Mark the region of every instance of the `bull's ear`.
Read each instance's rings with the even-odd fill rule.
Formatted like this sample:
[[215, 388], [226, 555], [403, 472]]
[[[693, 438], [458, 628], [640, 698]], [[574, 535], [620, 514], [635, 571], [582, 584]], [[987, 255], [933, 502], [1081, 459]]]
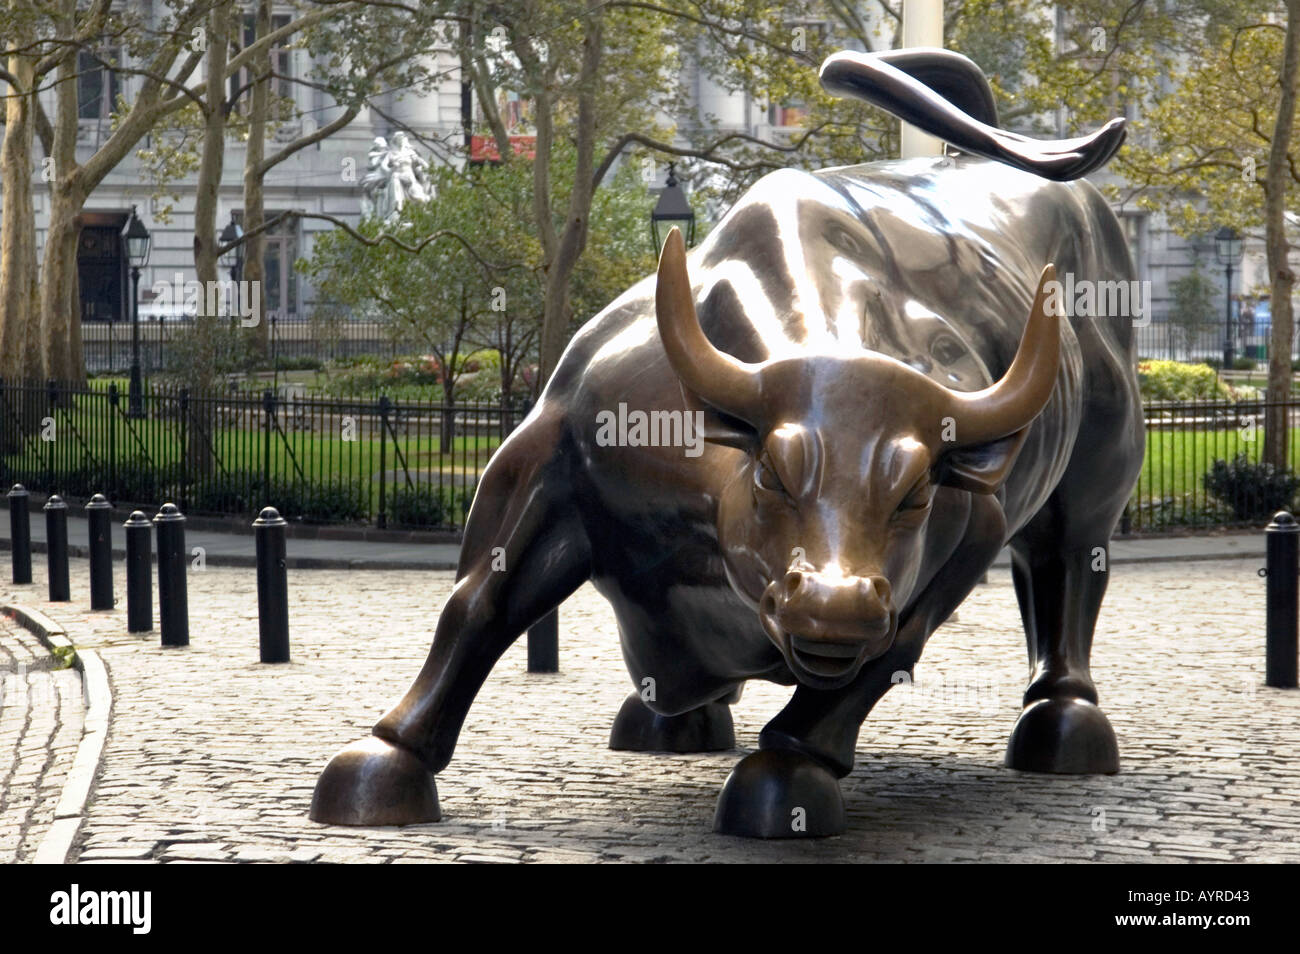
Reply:
[[943, 485], [980, 494], [994, 494], [1000, 489], [1017, 457], [1030, 428], [1026, 427], [1004, 438], [968, 447], [957, 448], [945, 455], [940, 461], [939, 482]]
[[701, 432], [703, 440], [707, 442], [749, 451], [759, 442], [759, 435], [756, 429], [747, 422], [717, 409], [701, 399], [683, 385], [681, 389], [686, 410], [690, 413], [701, 412], [703, 425]]

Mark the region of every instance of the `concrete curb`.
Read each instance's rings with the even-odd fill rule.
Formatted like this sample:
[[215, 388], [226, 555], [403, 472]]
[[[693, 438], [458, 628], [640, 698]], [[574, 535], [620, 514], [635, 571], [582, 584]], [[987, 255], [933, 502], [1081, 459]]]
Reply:
[[35, 609], [18, 604], [0, 605], [0, 612], [31, 632], [57, 657], [80, 671], [87, 705], [83, 721], [83, 733], [55, 810], [54, 820], [39, 844], [33, 860], [34, 864], [67, 864], [77, 834], [80, 829], [99, 767], [110, 724], [112, 693], [106, 670], [98, 654], [91, 650], [76, 650], [62, 626]]

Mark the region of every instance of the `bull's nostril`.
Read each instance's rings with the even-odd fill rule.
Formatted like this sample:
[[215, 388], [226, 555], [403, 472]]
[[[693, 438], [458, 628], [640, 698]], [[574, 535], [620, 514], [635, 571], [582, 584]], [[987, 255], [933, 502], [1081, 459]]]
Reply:
[[763, 596], [760, 602], [760, 612], [765, 615], [772, 616], [776, 613], [776, 603], [775, 598], [770, 592], [766, 592]]
[[873, 596], [882, 603], [888, 606], [892, 593], [891, 586], [886, 578], [879, 576], [870, 576], [863, 580], [862, 588], [865, 595]]
[[784, 585], [787, 595], [792, 594], [801, 584], [803, 580], [803, 575], [797, 571], [789, 571], [784, 578]]

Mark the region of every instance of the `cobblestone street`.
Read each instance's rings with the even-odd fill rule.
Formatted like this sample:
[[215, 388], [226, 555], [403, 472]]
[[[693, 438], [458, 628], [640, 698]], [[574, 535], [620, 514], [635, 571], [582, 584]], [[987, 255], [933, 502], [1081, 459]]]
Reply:
[[61, 664], [35, 637], [7, 619], [0, 617], [0, 864], [32, 860], [38, 844], [53, 818], [55, 806], [69, 771], [82, 730], [83, 703], [80, 676], [75, 670], [59, 668]]
[[[97, 649], [109, 672], [115, 701], [103, 765], [74, 854], [81, 861], [188, 861], [965, 861], [1300, 861], [1300, 693], [1263, 688], [1264, 587], [1254, 559], [1213, 562], [1127, 565], [1115, 568], [1094, 651], [1094, 677], [1121, 744], [1122, 773], [1114, 777], [1022, 776], [1000, 764], [1025, 680], [1024, 642], [1008, 571], [996, 570], [931, 642], [912, 686], [893, 690], [869, 718], [858, 741], [859, 767], [842, 783], [850, 822], [847, 835], [819, 842], [763, 843], [711, 834], [714, 800], [729, 771], [791, 690], [752, 682], [734, 711], [739, 752], [673, 756], [612, 752], [606, 747], [611, 720], [629, 690], [611, 610], [586, 586], [561, 609], [561, 674], [528, 675], [522, 639], [504, 657], [471, 710], [452, 764], [438, 779], [444, 822], [401, 829], [350, 829], [316, 825], [306, 817], [316, 776], [334, 750], [360, 736], [405, 689], [424, 660], [439, 606], [453, 583], [449, 571], [297, 571], [290, 574], [293, 664], [259, 665], [254, 570], [209, 568], [189, 575], [192, 646], [163, 651], [156, 635], [127, 636], [123, 576], [116, 580], [118, 610], [92, 614], [84, 601], [86, 564], [72, 561], [74, 604], [45, 604], [42, 565], [32, 587], [0, 586], [7, 601], [33, 605], [63, 624], [77, 647]], [[75, 736], [73, 712], [13, 711], [7, 693], [0, 721], [0, 744], [17, 751], [0, 805], [0, 852], [24, 857], [34, 814]], [[41, 651], [32, 638], [8, 626], [3, 663], [11, 673], [19, 651], [34, 660]]]

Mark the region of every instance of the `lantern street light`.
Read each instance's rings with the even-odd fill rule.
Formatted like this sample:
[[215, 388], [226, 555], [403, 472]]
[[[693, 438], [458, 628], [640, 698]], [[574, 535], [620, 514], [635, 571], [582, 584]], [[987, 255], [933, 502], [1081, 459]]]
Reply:
[[1226, 273], [1225, 294], [1225, 335], [1223, 357], [1223, 370], [1227, 371], [1232, 369], [1234, 355], [1232, 301], [1231, 293], [1234, 265], [1240, 258], [1242, 250], [1242, 238], [1232, 227], [1224, 226], [1217, 230], [1214, 237], [1216, 256], [1219, 263], [1225, 266]]
[[139, 418], [144, 417], [140, 358], [139, 321], [139, 290], [140, 270], [147, 264], [151, 243], [151, 235], [137, 215], [134, 205], [131, 214], [123, 234], [132, 275], [132, 362], [130, 372], [128, 400], [128, 417]]
[[218, 247], [226, 247], [227, 249], [220, 259], [221, 265], [229, 269], [232, 281], [238, 281], [242, 272], [243, 256], [242, 229], [235, 219], [235, 215], [232, 210], [230, 222], [223, 228], [218, 238]]
[[675, 225], [680, 227], [685, 235], [687, 247], [693, 244], [696, 217], [675, 175], [675, 164], [669, 163], [666, 185], [660, 196], [651, 216], [652, 235], [655, 255], [661, 250], [663, 241], [659, 227], [662, 222], [665, 226], [665, 235]]

